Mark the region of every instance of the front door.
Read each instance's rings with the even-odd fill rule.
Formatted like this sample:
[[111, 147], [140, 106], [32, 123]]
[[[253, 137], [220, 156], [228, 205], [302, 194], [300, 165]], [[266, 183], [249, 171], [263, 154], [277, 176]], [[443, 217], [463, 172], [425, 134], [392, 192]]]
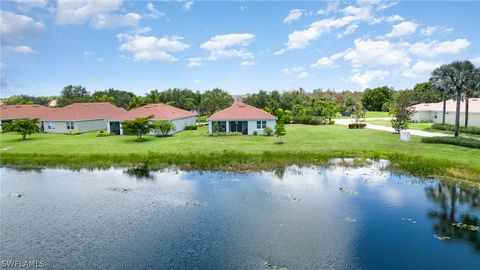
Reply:
[[113, 135], [120, 135], [120, 122], [110, 122], [110, 133]]

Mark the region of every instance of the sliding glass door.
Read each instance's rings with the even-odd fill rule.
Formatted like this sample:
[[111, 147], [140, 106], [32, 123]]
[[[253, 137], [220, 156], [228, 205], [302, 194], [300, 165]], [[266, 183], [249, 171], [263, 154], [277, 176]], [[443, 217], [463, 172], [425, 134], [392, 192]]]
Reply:
[[248, 135], [248, 122], [246, 121], [229, 121], [229, 128], [230, 132], [239, 132], [246, 135], [247, 133]]

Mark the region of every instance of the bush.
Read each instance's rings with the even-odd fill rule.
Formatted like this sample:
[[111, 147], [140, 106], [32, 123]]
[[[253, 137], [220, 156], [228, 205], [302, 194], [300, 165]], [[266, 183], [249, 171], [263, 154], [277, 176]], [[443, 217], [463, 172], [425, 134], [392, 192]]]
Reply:
[[81, 133], [77, 130], [71, 130], [64, 133], [66, 135], [78, 135]]
[[244, 135], [240, 132], [215, 132], [217, 133], [212, 133], [208, 135], [212, 137], [225, 136], [239, 136]]
[[269, 136], [271, 136], [273, 134], [273, 130], [271, 128], [267, 127], [265, 127], [264, 130], [264, 135]]
[[197, 130], [197, 125], [188, 125], [186, 126], [185, 126], [184, 130]]
[[335, 121], [334, 120], [330, 120], [328, 123], [328, 125], [334, 125], [335, 123]]
[[348, 128], [351, 129], [362, 129], [366, 127], [366, 123], [350, 123], [349, 125], [348, 123]]
[[199, 122], [207, 122], [208, 116], [199, 116], [198, 119]]
[[293, 118], [294, 122], [298, 124], [313, 125], [323, 125], [327, 123], [327, 120], [324, 119], [320, 117], [316, 117], [309, 115], [298, 115]]
[[[455, 126], [450, 124], [446, 124], [434, 123], [436, 124], [432, 124], [431, 128], [433, 129], [447, 131], [455, 131]], [[472, 126], [468, 126], [470, 127], [460, 127], [460, 132], [462, 133], [475, 134], [480, 135], [480, 127]]]
[[97, 134], [96, 136], [99, 137], [104, 137], [111, 136], [112, 134], [106, 130], [100, 130]]
[[456, 137], [425, 137], [421, 139], [422, 143], [431, 143], [444, 144], [448, 144], [472, 148], [480, 149], [480, 140], [472, 138], [459, 137], [455, 138]]
[[256, 132], [255, 130], [253, 133], [254, 136], [257, 136], [258, 134], [257, 130]]

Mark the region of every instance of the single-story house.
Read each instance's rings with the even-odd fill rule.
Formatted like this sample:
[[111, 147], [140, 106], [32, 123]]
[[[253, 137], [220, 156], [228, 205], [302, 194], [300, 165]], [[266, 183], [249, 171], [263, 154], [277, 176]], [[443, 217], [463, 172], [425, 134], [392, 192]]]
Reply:
[[[192, 125], [196, 125], [197, 118], [198, 114], [193, 112], [174, 107], [166, 104], [159, 103], [157, 104], [150, 104], [127, 111], [111, 117], [108, 120], [107, 130], [113, 134], [123, 135], [123, 131], [121, 126], [121, 122], [127, 120], [132, 120], [136, 118], [145, 118], [153, 115], [152, 122], [159, 121], [169, 121], [173, 123], [175, 127], [175, 132], [178, 132], [184, 130], [186, 126]], [[152, 130], [151, 135], [155, 134]]]
[[[423, 103], [412, 106], [415, 110], [411, 120], [418, 122], [425, 121], [431, 121], [435, 123], [442, 123], [443, 105], [443, 101], [436, 103]], [[469, 98], [469, 119], [468, 121], [470, 126], [480, 126], [480, 98]], [[450, 124], [455, 124], [456, 108], [456, 101], [452, 99], [446, 101], [446, 108], [445, 123]], [[460, 124], [463, 125], [465, 121], [465, 103], [466, 102], [462, 101], [460, 107]]]
[[9, 122], [14, 120], [25, 119], [39, 119], [42, 128], [43, 127], [42, 120], [43, 115], [55, 109], [40, 105], [3, 105], [3, 103], [0, 107], [0, 133], [2, 130], [2, 123]]
[[231, 106], [212, 115], [208, 118], [209, 126], [209, 133], [215, 133], [215, 124], [218, 124], [219, 132], [240, 132], [246, 135], [253, 135], [255, 131], [260, 135], [264, 134], [264, 129], [267, 127], [274, 129], [276, 123], [277, 117], [253, 106], [238, 101]]
[[59, 108], [57, 108], [45, 114], [41, 117], [44, 132], [49, 133], [64, 133], [72, 131], [77, 131], [81, 133], [86, 132], [102, 130], [106, 128], [107, 119], [126, 111], [125, 109], [119, 108], [112, 104], [107, 102], [100, 102], [98, 103], [76, 103]]

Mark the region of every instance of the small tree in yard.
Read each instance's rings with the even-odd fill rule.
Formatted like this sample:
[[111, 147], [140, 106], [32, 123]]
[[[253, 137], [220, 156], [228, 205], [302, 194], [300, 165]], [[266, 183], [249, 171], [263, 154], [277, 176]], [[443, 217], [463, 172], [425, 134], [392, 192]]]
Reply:
[[273, 134], [273, 130], [271, 128], [267, 127], [265, 127], [264, 130], [265, 135], [267, 136], [271, 136]]
[[172, 122], [166, 121], [158, 121], [153, 124], [153, 129], [158, 133], [156, 134], [160, 133], [160, 136], [167, 137], [165, 136], [170, 136], [170, 133], [176, 131], [175, 126]]
[[126, 134], [132, 134], [137, 136], [137, 141], [143, 141], [145, 140], [141, 137], [144, 135], [148, 133], [152, 130], [153, 126], [150, 122], [150, 119], [154, 118], [153, 117], [153, 116], [148, 116], [150, 117], [142, 118], [136, 118], [133, 120], [127, 120], [122, 122], [122, 128]]
[[7, 125], [5, 125], [5, 132], [16, 132], [22, 136], [22, 140], [25, 140], [27, 135], [31, 135], [33, 133], [38, 133], [40, 130], [39, 123], [38, 119], [24, 119], [22, 120], [16, 120], [12, 122]]
[[220, 127], [218, 123], [219, 122], [215, 122], [213, 126], [213, 130], [215, 134], [216, 132], [218, 134], [220, 130]]
[[414, 112], [414, 108], [411, 105], [411, 101], [409, 93], [405, 92], [400, 92], [397, 99], [396, 103], [391, 107], [390, 112], [395, 118], [391, 120], [392, 126], [396, 133], [400, 133], [400, 131], [408, 128], [408, 123], [409, 123]]
[[282, 137], [286, 135], [286, 130], [284, 124], [282, 122], [278, 122], [275, 126], [275, 134], [278, 139], [275, 143], [277, 144], [281, 144], [283, 143], [281, 139]]

